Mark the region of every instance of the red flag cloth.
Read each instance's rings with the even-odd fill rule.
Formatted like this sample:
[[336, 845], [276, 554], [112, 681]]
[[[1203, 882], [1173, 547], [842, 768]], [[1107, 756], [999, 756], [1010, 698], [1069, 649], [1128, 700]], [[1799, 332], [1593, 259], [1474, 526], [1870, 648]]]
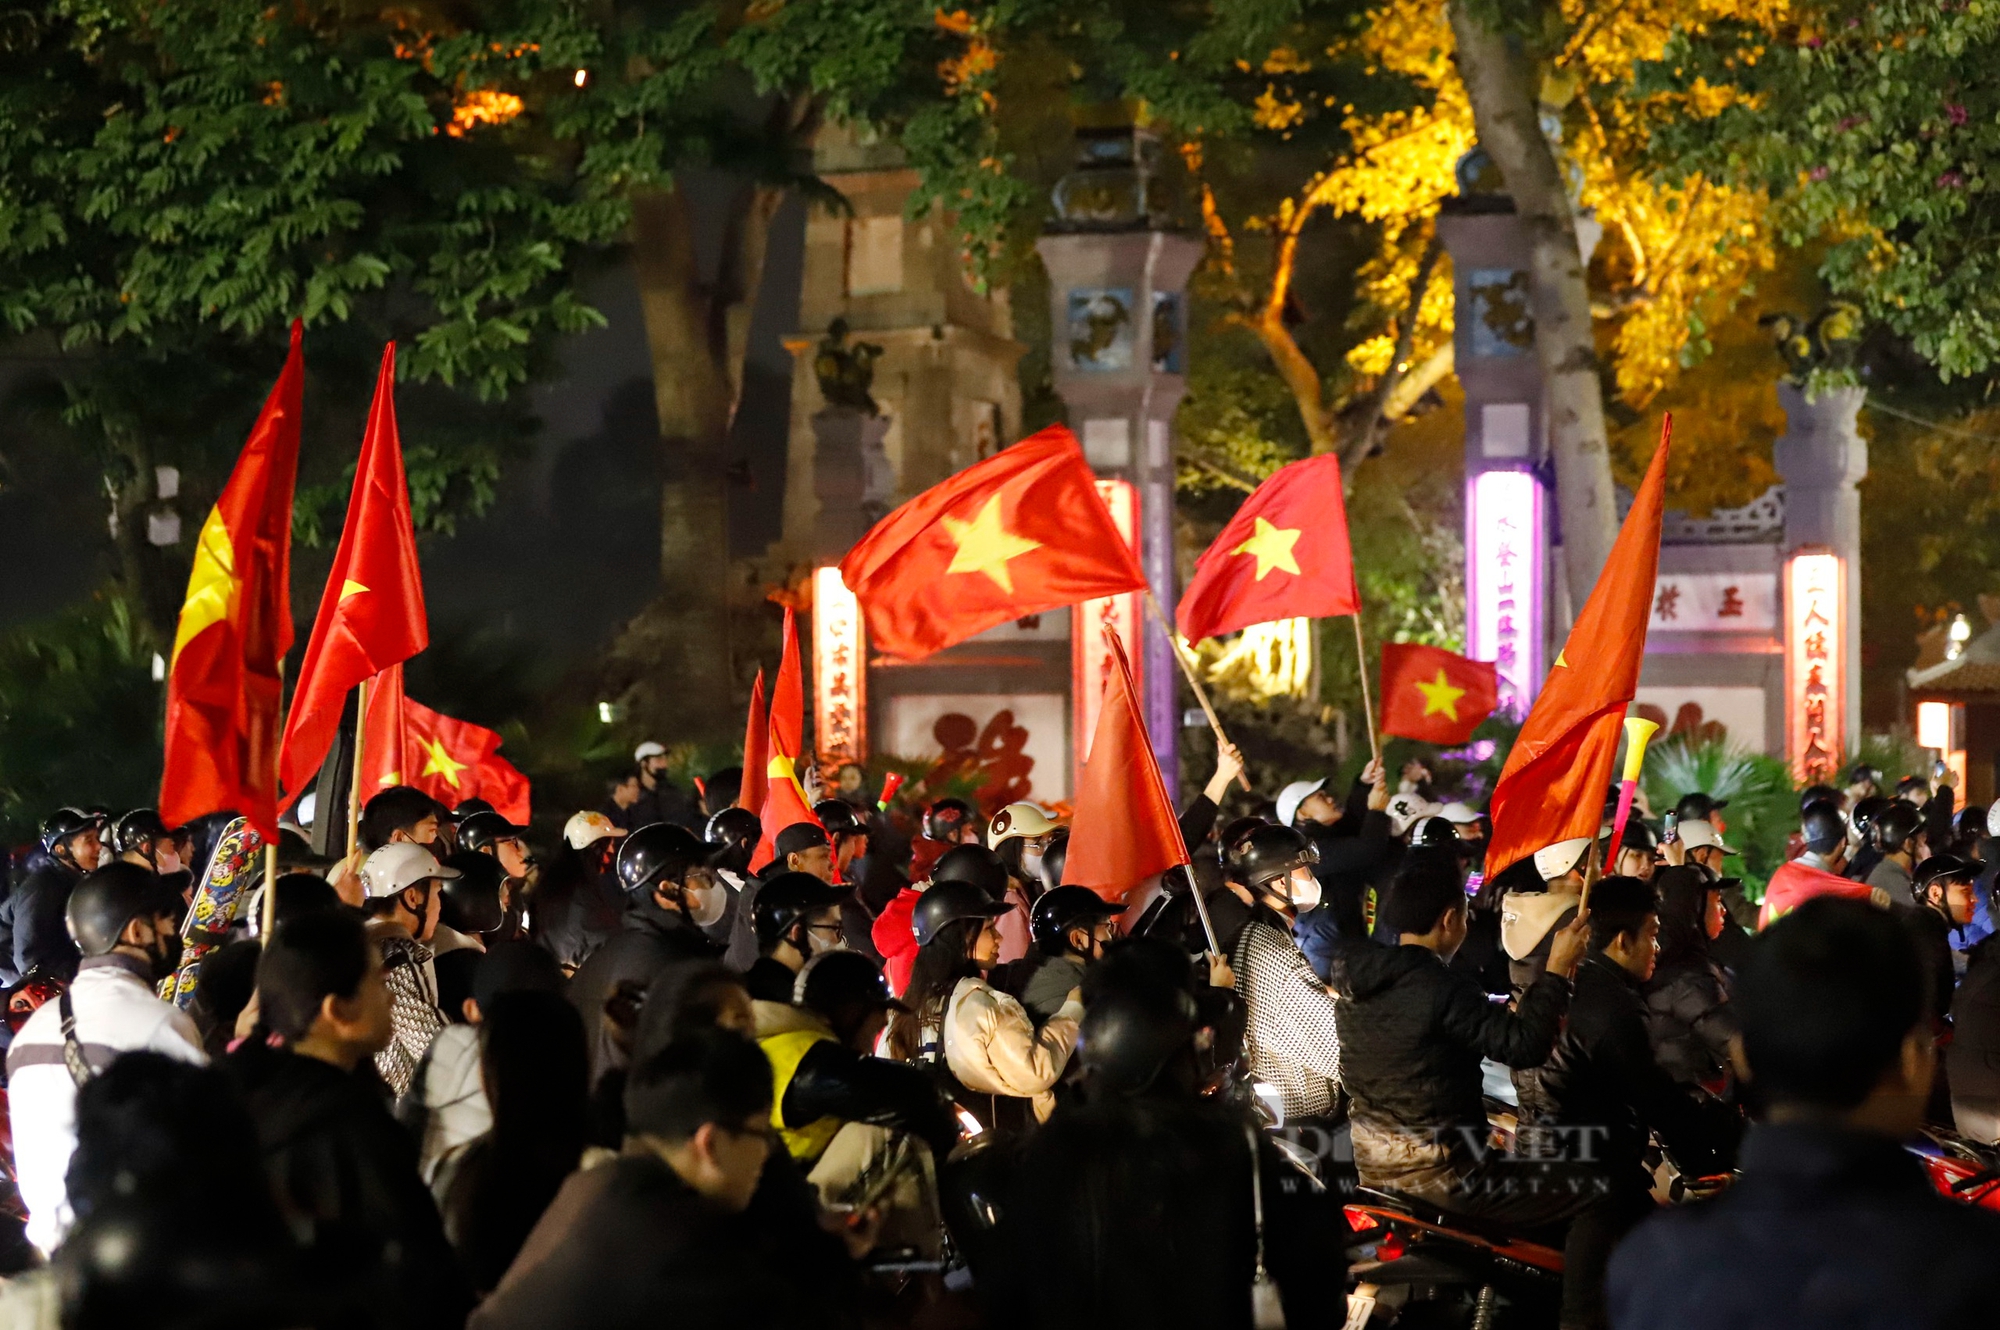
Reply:
[[1759, 931], [1767, 927], [1808, 900], [1821, 895], [1831, 895], [1860, 900], [1868, 900], [1876, 890], [1866, 884], [1806, 865], [1796, 859], [1782, 864], [1772, 875], [1767, 885], [1758, 920]]
[[765, 702], [764, 676], [761, 667], [756, 676], [750, 702], [743, 749], [742, 776], [736, 806], [756, 812], [761, 812], [767, 787], [768, 751], [768, 718]]
[[348, 692], [361, 682], [417, 654], [428, 645], [427, 619], [406, 479], [394, 407], [395, 344], [385, 347], [341, 537], [294, 691], [279, 770], [285, 790], [298, 792], [311, 780], [333, 745]]
[[771, 692], [769, 720], [769, 752], [795, 758], [803, 751], [803, 696], [802, 667], [795, 612], [788, 606], [784, 611], [779, 668]]
[[267, 842], [277, 838], [278, 767], [283, 716], [282, 661], [295, 639], [290, 611], [289, 558], [303, 391], [302, 325], [294, 321], [288, 357], [221, 495], [201, 528], [172, 650], [167, 681], [164, 758], [159, 811], [175, 827], [212, 811], [237, 810]]
[[447, 716], [405, 697], [401, 665], [397, 663], [369, 681], [362, 757], [363, 799], [392, 786], [409, 784], [449, 808], [475, 796], [488, 802], [512, 823], [525, 826], [531, 817], [531, 782], [497, 752], [503, 738], [494, 731]]
[[1494, 663], [1473, 661], [1443, 649], [1419, 644], [1391, 643], [1383, 645], [1380, 684], [1382, 733], [1436, 744], [1455, 745], [1468, 741], [1477, 727], [1497, 706], [1497, 677]]
[[896, 509], [855, 545], [841, 564], [842, 578], [861, 603], [869, 637], [885, 654], [906, 659], [922, 657], [1005, 622], [1047, 610], [1146, 588], [1145, 578], [1096, 489], [1095, 478], [1072, 432], [1059, 424], [1043, 430], [962, 471]]
[[765, 769], [766, 789], [759, 809], [762, 831], [750, 864], [751, 872], [759, 871], [775, 857], [775, 837], [787, 827], [804, 822], [819, 825], [796, 774], [795, 761], [803, 744], [803, 696], [801, 660], [794, 611], [788, 607], [785, 611], [781, 645], [781, 660], [772, 693], [768, 727], [768, 756]]
[[1646, 641], [1658, 561], [1672, 418], [1664, 418], [1660, 443], [1602, 571], [1509, 754], [1491, 800], [1493, 831], [1485, 862], [1488, 879], [1545, 846], [1567, 839], [1597, 836], [1627, 707], [1634, 697]]
[[1105, 632], [1117, 667], [1109, 679], [1090, 748], [1081, 773], [1063, 882], [1090, 887], [1108, 900], [1119, 901], [1147, 878], [1190, 860], [1173, 807], [1157, 767], [1123, 647], [1115, 631]]
[[1181, 636], [1193, 642], [1277, 619], [1357, 614], [1360, 610], [1338, 458], [1332, 453], [1287, 464], [1259, 485], [1197, 562], [1195, 575], [1180, 599], [1176, 619]]

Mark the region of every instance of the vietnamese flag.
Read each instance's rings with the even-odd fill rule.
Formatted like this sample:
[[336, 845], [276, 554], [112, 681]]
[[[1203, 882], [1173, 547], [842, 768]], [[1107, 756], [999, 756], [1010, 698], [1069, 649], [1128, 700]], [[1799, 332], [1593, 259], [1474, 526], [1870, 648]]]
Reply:
[[347, 693], [360, 683], [422, 651], [428, 644], [427, 620], [408, 492], [394, 408], [395, 344], [385, 347], [341, 537], [293, 695], [281, 759], [281, 783], [289, 792], [303, 789], [324, 761], [338, 731]]
[[211, 812], [235, 809], [268, 842], [277, 839], [278, 765], [283, 714], [282, 661], [295, 639], [289, 600], [289, 555], [303, 393], [302, 324], [293, 322], [287, 359], [223, 491], [200, 530], [168, 670], [160, 814], [175, 827]]
[[1195, 575], [1179, 601], [1177, 623], [1180, 635], [1191, 643], [1278, 619], [1359, 614], [1359, 606], [1338, 456], [1328, 453], [1287, 464], [1259, 485], [1197, 562]]
[[1419, 644], [1391, 643], [1383, 645], [1380, 684], [1382, 733], [1442, 745], [1456, 745], [1468, 741], [1476, 728], [1498, 706], [1497, 677], [1494, 663], [1473, 661], [1443, 649]]
[[762, 831], [749, 866], [754, 874], [775, 858], [775, 837], [786, 828], [801, 823], [820, 824], [810, 807], [796, 773], [795, 762], [803, 743], [803, 694], [801, 661], [794, 610], [785, 609], [780, 666], [773, 688], [769, 718], [765, 793], [759, 808]]
[[408, 785], [423, 791], [448, 809], [474, 796], [485, 800], [512, 823], [525, 826], [530, 820], [530, 781], [498, 752], [503, 737], [489, 729], [449, 717], [406, 697], [400, 664], [393, 665], [369, 682], [362, 757], [363, 800], [392, 786]]
[[1125, 653], [1115, 630], [1105, 630], [1116, 667], [1109, 679], [1078, 788], [1063, 882], [1092, 888], [1109, 901], [1120, 901], [1147, 878], [1191, 861], [1156, 762]]
[[763, 670], [759, 668], [753, 685], [743, 748], [742, 773], [738, 799], [735, 806], [761, 812], [768, 781], [768, 717], [766, 712]]
[[1545, 846], [1567, 839], [1597, 836], [1627, 708], [1635, 694], [1645, 647], [1660, 546], [1665, 476], [1671, 437], [1671, 416], [1663, 420], [1661, 441], [1605, 565], [1508, 756], [1491, 801], [1493, 831], [1485, 862], [1488, 879]]
[[908, 659], [923, 657], [1009, 620], [1102, 597], [1147, 589], [1146, 580], [1095, 487], [1095, 478], [1072, 432], [1055, 424], [958, 473], [890, 513], [852, 548], [840, 566], [843, 579], [860, 601], [870, 638], [888, 655]]

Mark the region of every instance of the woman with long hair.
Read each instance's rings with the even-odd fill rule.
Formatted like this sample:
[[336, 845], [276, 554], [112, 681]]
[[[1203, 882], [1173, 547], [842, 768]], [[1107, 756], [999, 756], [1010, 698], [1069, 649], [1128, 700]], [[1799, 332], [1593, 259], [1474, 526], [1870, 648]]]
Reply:
[[912, 916], [919, 947], [901, 1011], [889, 1029], [891, 1055], [936, 1069], [954, 1097], [988, 1127], [1024, 1124], [1029, 1106], [1043, 1119], [1054, 1106], [1052, 1093], [1075, 1045], [1084, 1009], [1076, 991], [1039, 1030], [1021, 1003], [987, 983], [986, 973], [996, 962], [1001, 940], [994, 921], [1012, 907], [970, 882], [940, 882], [923, 893]]

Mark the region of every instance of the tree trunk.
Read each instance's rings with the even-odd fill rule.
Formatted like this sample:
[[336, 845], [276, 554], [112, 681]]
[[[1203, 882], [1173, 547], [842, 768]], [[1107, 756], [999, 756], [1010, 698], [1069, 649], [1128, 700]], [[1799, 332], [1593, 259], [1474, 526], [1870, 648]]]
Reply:
[[1529, 290], [1536, 350], [1545, 378], [1548, 433], [1554, 458], [1566, 577], [1572, 605], [1580, 609], [1593, 587], [1614, 542], [1617, 524], [1585, 268], [1561, 171], [1538, 120], [1539, 67], [1517, 40], [1485, 23], [1467, 0], [1451, 0], [1449, 11], [1457, 48], [1456, 62], [1474, 112], [1478, 139], [1501, 173], [1530, 239]]

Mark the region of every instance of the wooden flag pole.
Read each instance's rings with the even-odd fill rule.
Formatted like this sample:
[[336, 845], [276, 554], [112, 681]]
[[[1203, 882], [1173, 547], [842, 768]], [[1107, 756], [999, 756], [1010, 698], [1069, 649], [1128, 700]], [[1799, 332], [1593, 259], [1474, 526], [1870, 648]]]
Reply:
[[[265, 847], [264, 884], [259, 923], [259, 935], [266, 947], [275, 927], [276, 883], [278, 872], [278, 840], [283, 834], [279, 830]], [[273, 795], [275, 799], [280, 788], [280, 758], [283, 750], [281, 745], [273, 757]], [[282, 699], [282, 683], [283, 663], [279, 661], [280, 695]]]
[[1599, 839], [1593, 834], [1587, 853], [1584, 882], [1579, 901], [1578, 911], [1579, 917], [1586, 912], [1591, 891], [1600, 876], [1600, 866], [1598, 854]]
[[[1219, 744], [1226, 746], [1229, 742], [1204, 688], [1182, 650], [1174, 627], [1150, 586], [1145, 590], [1145, 598], [1166, 637], [1183, 675], [1190, 686]], [[1246, 773], [1239, 772], [1238, 780], [1246, 792], [1252, 789]], [[1203, 917], [1206, 924], [1206, 912], [1203, 906]]]
[[1378, 767], [1382, 758], [1380, 739], [1374, 715], [1368, 679], [1368, 655], [1365, 647], [1359, 613], [1350, 616], [1356, 645], [1358, 670], [1364, 711], [1364, 719], [1371, 747], [1371, 756]]
[[347, 857], [351, 860], [358, 846], [358, 828], [361, 805], [368, 683], [365, 679], [356, 685], [356, 716], [354, 736], [354, 751], [347, 825]]

